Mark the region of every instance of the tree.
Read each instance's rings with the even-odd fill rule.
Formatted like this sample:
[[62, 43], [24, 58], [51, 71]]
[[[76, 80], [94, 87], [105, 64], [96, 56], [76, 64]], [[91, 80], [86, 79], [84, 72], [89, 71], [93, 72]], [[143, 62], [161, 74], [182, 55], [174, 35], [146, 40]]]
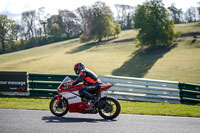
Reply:
[[53, 37], [57, 39], [63, 34], [65, 34], [66, 28], [64, 24], [61, 16], [57, 15], [53, 15], [49, 18], [48, 18], [47, 22], [47, 26], [48, 34]]
[[121, 30], [120, 24], [116, 23], [115, 24], [115, 36], [116, 34], [118, 38], [118, 34], [122, 31]]
[[6, 50], [5, 47], [5, 41], [10, 40], [10, 38], [9, 38], [12, 34], [11, 35], [12, 31], [11, 33], [12, 30], [11, 30], [14, 26], [14, 21], [10, 19], [9, 19], [5, 16], [0, 16], [0, 37], [2, 48], [4, 54]]
[[78, 16], [77, 16], [79, 19], [81, 26], [82, 33], [83, 31], [87, 32], [84, 30], [86, 30], [90, 19], [91, 14], [90, 16], [91, 12], [90, 14], [91, 10], [89, 7], [83, 6], [81, 7], [79, 7], [76, 11]]
[[34, 29], [35, 23], [34, 23], [36, 18], [36, 14], [35, 10], [31, 10], [33, 11], [26, 11], [22, 13], [22, 23], [26, 26], [25, 29], [26, 27], [26, 32], [28, 35], [29, 39], [33, 38], [34, 36]]
[[96, 2], [93, 6], [92, 15], [91, 13], [92, 17], [91, 25], [93, 25], [91, 29], [91, 35], [95, 35], [93, 37], [94, 40], [98, 39], [99, 43], [101, 41], [103, 37], [105, 37], [109, 36], [113, 34], [113, 23], [112, 12], [109, 7], [105, 6], [105, 4], [100, 2]]
[[[46, 28], [47, 23], [47, 19], [49, 15], [50, 14], [45, 14], [45, 7], [40, 7], [38, 10], [37, 15], [39, 23], [40, 34], [40, 38], [43, 34], [45, 37], [47, 33]], [[42, 31], [43, 28], [43, 33]]]
[[199, 22], [200, 20], [200, 2], [198, 2], [198, 6], [199, 5], [197, 8], [199, 17]]
[[17, 41], [19, 36], [20, 30], [20, 25], [18, 24], [13, 24], [11, 28], [11, 32], [12, 36], [13, 39], [11, 39]]
[[133, 17], [135, 12], [135, 8], [128, 5], [115, 4], [115, 7], [117, 11], [117, 17], [116, 21], [120, 24], [122, 29], [131, 29], [132, 27], [132, 17]]
[[151, 49], [153, 49], [165, 46], [172, 44], [174, 36], [174, 26], [173, 22], [169, 20], [167, 11], [164, 6], [164, 5], [161, 0], [151, 0], [144, 3], [142, 4], [144, 5], [139, 5], [134, 18], [134, 24], [135, 28], [139, 29], [139, 35], [138, 33], [137, 38], [139, 41], [139, 46], [144, 47], [144, 46], [148, 46]]
[[78, 18], [74, 12], [67, 10], [59, 10], [59, 14], [62, 18], [63, 22], [66, 27], [65, 26], [66, 30], [65, 28], [66, 32], [66, 35], [70, 37], [70, 36], [74, 37], [72, 36], [76, 36], [80, 34], [80, 25], [78, 21], [79, 21]]
[[[81, 37], [81, 41], [87, 41], [94, 40], [98, 40], [98, 42], [102, 41], [102, 37], [103, 38], [111, 36], [114, 36], [116, 33], [115, 26], [116, 26], [113, 20], [112, 12], [109, 7], [104, 4], [106, 3], [101, 2], [97, 2], [93, 4], [91, 8], [86, 8], [88, 7], [81, 8], [82, 10], [79, 9], [80, 14], [81, 12], [80, 16], [84, 16], [83, 19], [83, 25], [84, 23], [83, 29], [83, 33]], [[84, 14], [88, 14], [86, 16], [82, 15]]]
[[188, 8], [185, 14], [185, 18], [187, 22], [196, 22], [197, 20], [197, 9], [195, 7], [191, 7], [189, 8]]
[[181, 19], [182, 9], [177, 9], [174, 4], [171, 4], [171, 7], [168, 7], [168, 8], [173, 19], [175, 24], [177, 24], [181, 23]]

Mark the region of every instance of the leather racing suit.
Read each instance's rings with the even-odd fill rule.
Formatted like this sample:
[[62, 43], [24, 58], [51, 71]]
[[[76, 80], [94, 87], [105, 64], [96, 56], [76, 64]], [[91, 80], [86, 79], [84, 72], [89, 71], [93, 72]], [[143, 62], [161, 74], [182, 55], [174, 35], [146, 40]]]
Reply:
[[103, 83], [101, 81], [96, 74], [94, 74], [91, 70], [84, 68], [86, 69], [81, 70], [79, 74], [77, 79], [72, 83], [72, 87], [73, 86], [81, 82], [85, 82], [84, 83], [86, 86], [79, 91], [80, 96], [82, 97], [86, 97], [88, 99], [94, 99], [94, 98], [93, 94], [100, 89], [100, 85]]

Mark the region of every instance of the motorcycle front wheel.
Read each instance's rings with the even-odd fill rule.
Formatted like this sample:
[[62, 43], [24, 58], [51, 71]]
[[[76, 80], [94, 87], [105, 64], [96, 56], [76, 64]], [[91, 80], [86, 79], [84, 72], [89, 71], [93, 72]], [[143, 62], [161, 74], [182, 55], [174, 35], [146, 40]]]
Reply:
[[51, 113], [55, 115], [56, 116], [60, 117], [65, 115], [69, 111], [68, 104], [67, 100], [65, 99], [61, 99], [61, 101], [57, 104], [56, 105], [57, 101], [57, 97], [56, 97], [52, 98], [52, 99], [49, 106], [50, 108]]
[[105, 119], [112, 119], [116, 118], [120, 113], [121, 109], [120, 103], [117, 101], [118, 100], [112, 97], [104, 97], [103, 100], [105, 101], [105, 105], [103, 109], [100, 109], [99, 112], [100, 116], [104, 118]]

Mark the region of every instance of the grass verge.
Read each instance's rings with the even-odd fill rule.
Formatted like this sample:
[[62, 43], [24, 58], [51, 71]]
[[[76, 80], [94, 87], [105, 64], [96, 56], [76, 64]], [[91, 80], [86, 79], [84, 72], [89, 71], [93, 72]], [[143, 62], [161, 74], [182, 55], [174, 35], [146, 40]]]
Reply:
[[155, 115], [172, 116], [176, 116], [193, 117], [200, 117], [200, 106], [196, 105], [191, 105], [179, 104], [161, 103], [142, 102], [138, 102], [124, 101], [120, 101], [122, 108], [122, 109], [121, 113], [130, 114], [138, 114], [151, 115]]
[[41, 98], [35, 97], [27, 97], [29, 98], [25, 97], [0, 97], [0, 108], [3, 109], [19, 109], [36, 110], [49, 110], [49, 103], [51, 99], [52, 98], [45, 98], [39, 97]]
[[[156, 115], [171, 116], [175, 116], [194, 117], [200, 117], [200, 106], [196, 105], [173, 104], [165, 103], [160, 103], [142, 102], [122, 101], [120, 99], [121, 109], [122, 107], [121, 112], [123, 114], [133, 114], [152, 115]], [[0, 108], [3, 109], [19, 109], [38, 110], [49, 110], [49, 105], [51, 98], [47, 98], [29, 97], [30, 98], [22, 97], [0, 97]]]

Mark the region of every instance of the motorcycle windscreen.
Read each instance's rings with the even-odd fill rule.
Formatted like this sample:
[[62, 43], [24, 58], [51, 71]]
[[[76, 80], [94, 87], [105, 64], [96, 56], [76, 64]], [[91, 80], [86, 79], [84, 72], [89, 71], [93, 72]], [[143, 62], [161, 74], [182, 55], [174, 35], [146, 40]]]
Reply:
[[70, 79], [67, 75], [65, 78], [60, 84], [57, 89], [59, 89], [63, 84], [64, 83], [67, 81], [71, 82], [72, 81], [71, 78]]

